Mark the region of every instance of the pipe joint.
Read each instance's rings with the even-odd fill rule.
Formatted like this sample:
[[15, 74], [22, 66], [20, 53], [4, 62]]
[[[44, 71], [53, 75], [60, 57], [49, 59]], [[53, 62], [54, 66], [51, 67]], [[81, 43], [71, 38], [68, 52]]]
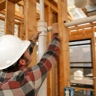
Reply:
[[43, 21], [39, 21], [38, 23], [38, 27], [37, 30], [43, 32], [47, 32], [48, 31], [47, 28], [47, 23]]

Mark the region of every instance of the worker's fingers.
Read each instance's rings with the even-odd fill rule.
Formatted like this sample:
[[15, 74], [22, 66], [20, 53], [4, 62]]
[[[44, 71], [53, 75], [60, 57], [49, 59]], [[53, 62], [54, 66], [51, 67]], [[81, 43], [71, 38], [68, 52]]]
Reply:
[[31, 40], [35, 42], [38, 40], [39, 34], [42, 32], [38, 31], [40, 32], [36, 32], [32, 37]]

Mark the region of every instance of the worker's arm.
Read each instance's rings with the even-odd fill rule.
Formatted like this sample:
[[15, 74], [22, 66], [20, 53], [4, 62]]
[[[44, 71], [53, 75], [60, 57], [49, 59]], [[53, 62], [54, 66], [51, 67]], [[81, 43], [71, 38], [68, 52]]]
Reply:
[[58, 60], [59, 51], [60, 47], [60, 39], [58, 37], [58, 33], [57, 32], [53, 34], [52, 38], [53, 38], [48, 47], [46, 51], [38, 64], [29, 69], [30, 71], [30, 78], [32, 79], [34, 86], [36, 90], [36, 94], [38, 92], [39, 88], [42, 84], [46, 77], [51, 68], [56, 64], [57, 64]]
[[28, 48], [30, 52], [30, 54], [32, 54], [35, 43], [37, 41], [38, 37], [41, 32], [36, 32], [32, 38], [30, 40], [31, 43], [29, 47]]

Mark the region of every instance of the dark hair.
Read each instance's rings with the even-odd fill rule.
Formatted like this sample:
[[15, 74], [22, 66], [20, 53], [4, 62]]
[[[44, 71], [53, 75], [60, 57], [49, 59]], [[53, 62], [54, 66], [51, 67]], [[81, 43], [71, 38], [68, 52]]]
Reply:
[[18, 71], [19, 67], [19, 61], [20, 59], [24, 58], [24, 53], [18, 60], [18, 61], [17, 61], [12, 65], [7, 68], [2, 70], [4, 72], [13, 72]]

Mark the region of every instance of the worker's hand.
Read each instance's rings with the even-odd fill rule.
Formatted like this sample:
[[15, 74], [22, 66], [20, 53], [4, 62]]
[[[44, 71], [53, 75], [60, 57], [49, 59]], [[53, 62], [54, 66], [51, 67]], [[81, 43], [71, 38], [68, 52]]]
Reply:
[[55, 34], [53, 33], [58, 33], [58, 23], [53, 23], [52, 28], [52, 33]]
[[39, 34], [42, 32], [36, 32], [32, 38], [30, 39], [34, 42], [36, 42], [38, 40]]

